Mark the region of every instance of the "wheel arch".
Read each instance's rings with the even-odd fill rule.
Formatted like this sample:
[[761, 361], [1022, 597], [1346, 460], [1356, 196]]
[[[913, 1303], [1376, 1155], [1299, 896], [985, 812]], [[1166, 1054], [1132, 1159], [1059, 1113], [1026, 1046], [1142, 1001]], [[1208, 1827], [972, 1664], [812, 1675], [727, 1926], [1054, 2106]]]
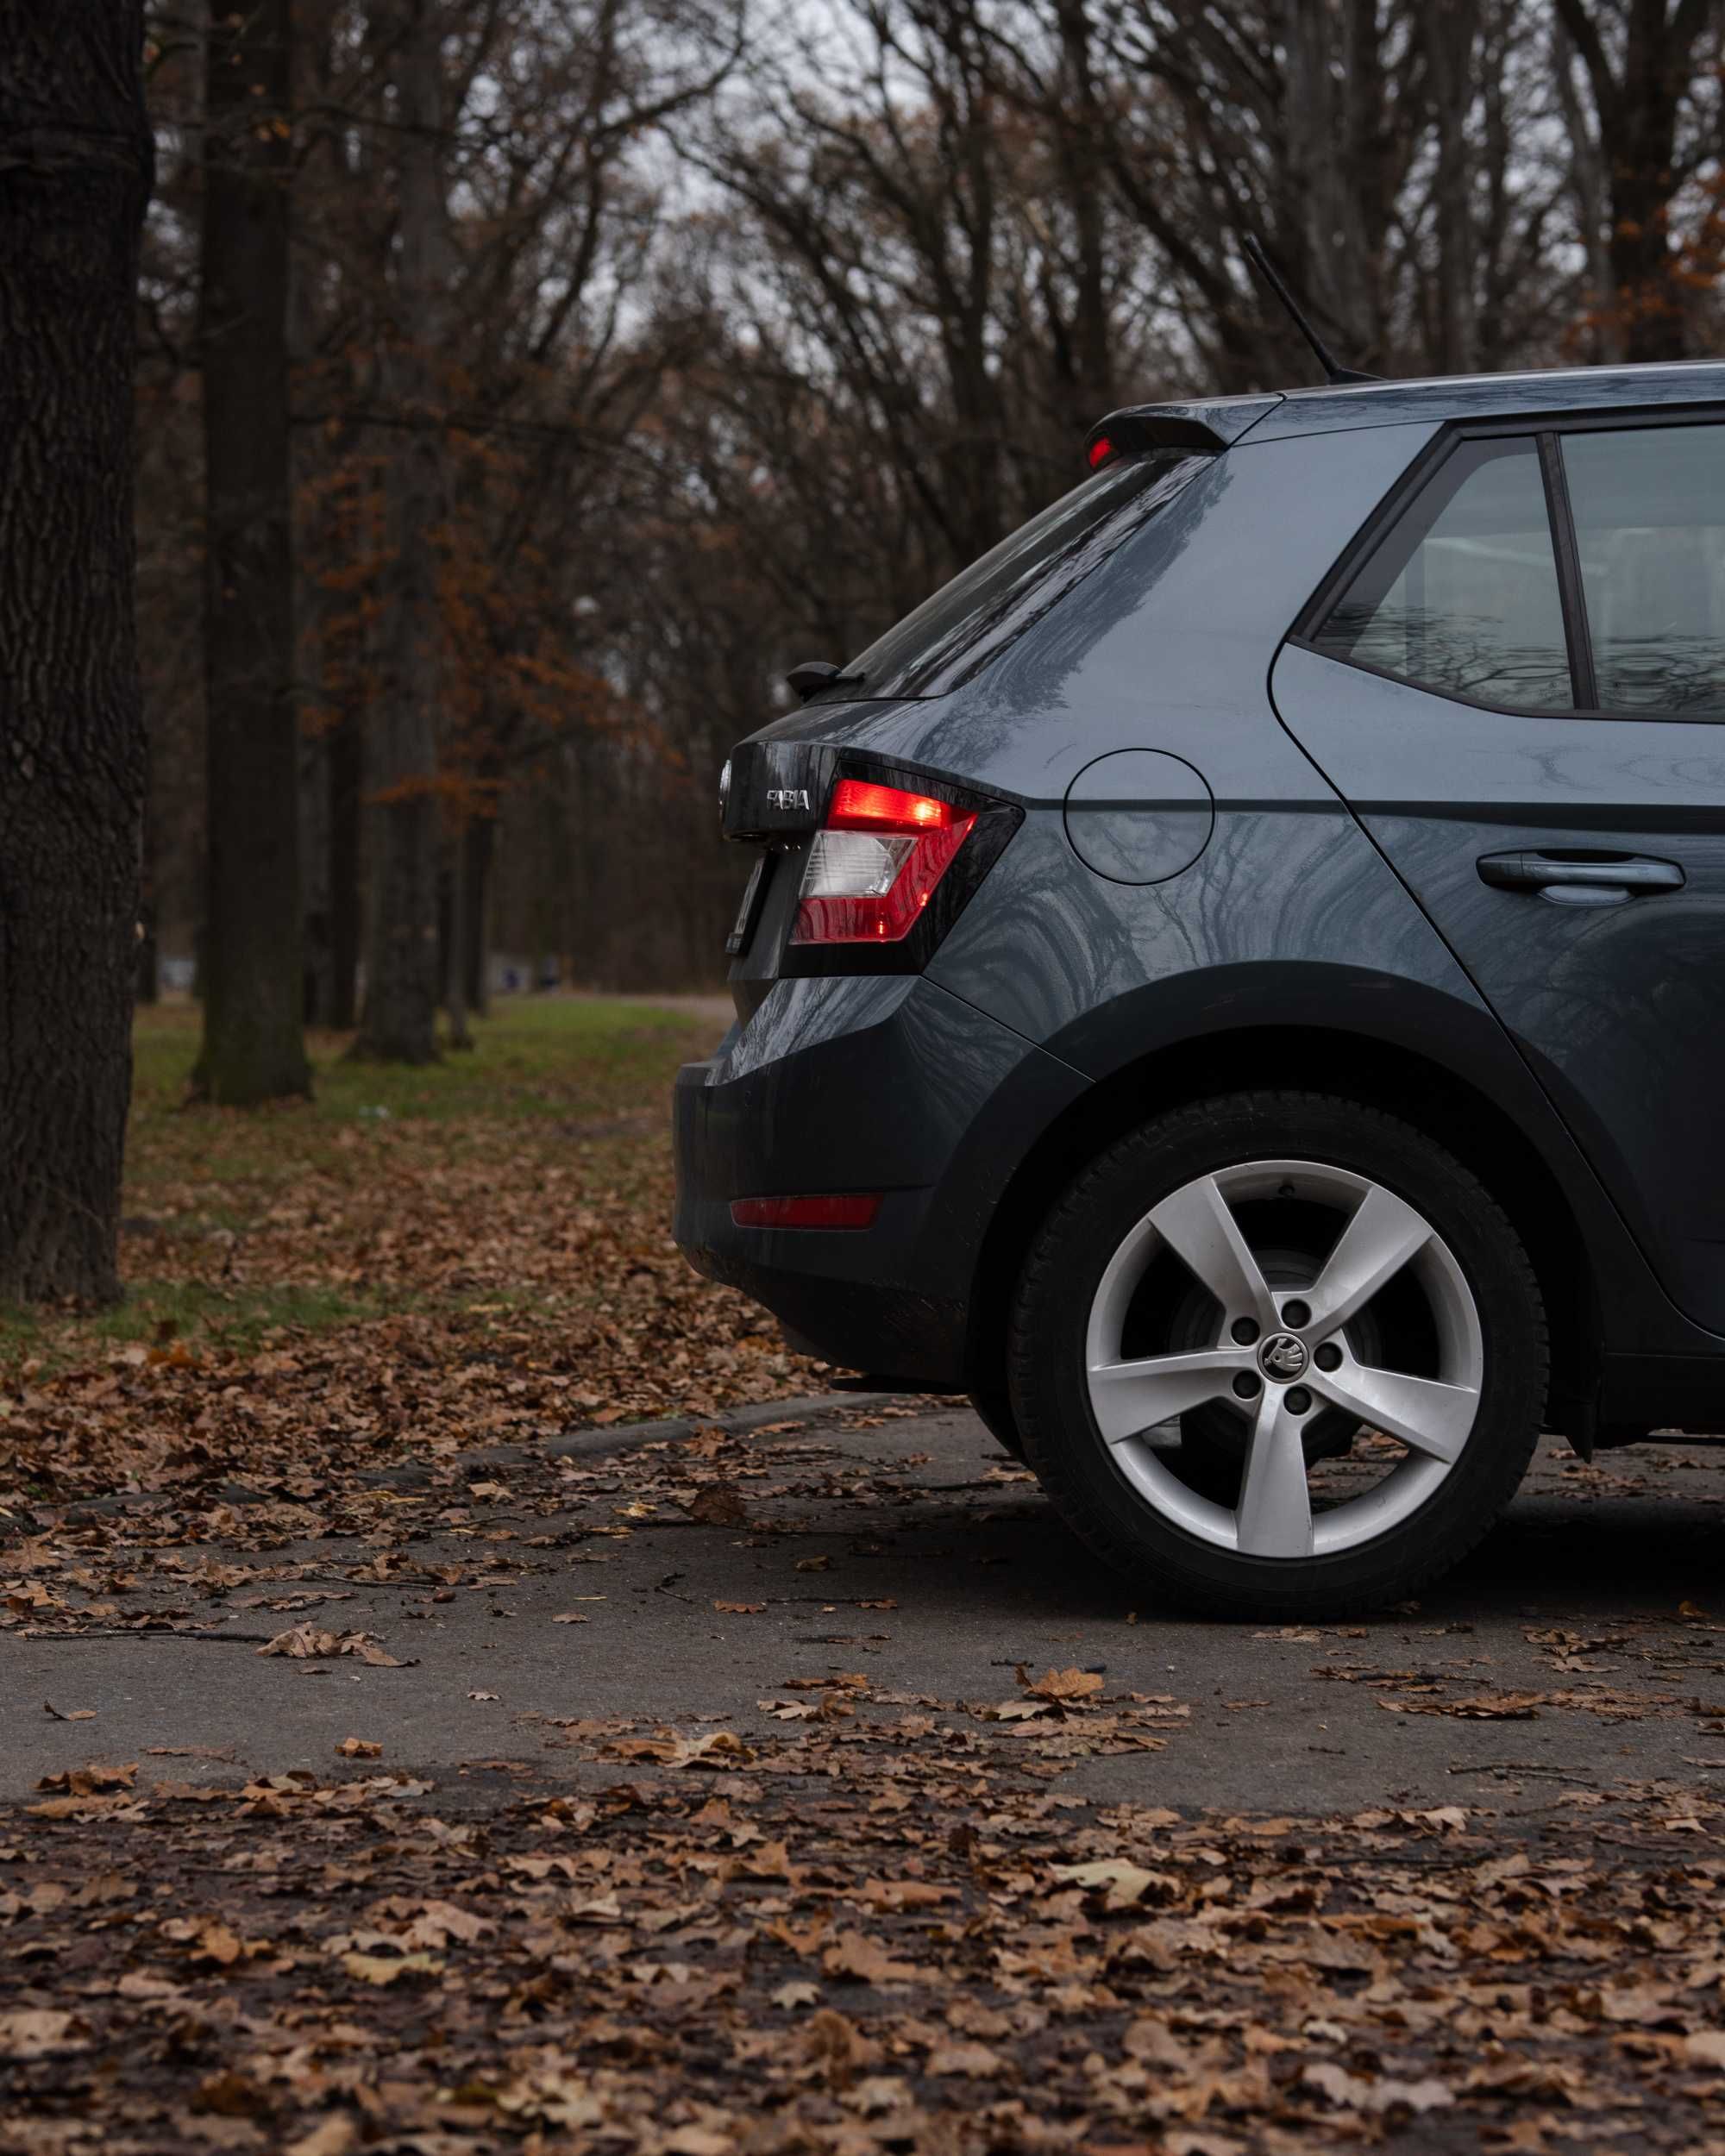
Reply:
[[1217, 1031], [1143, 1053], [1100, 1079], [1056, 1117], [1023, 1157], [993, 1213], [973, 1275], [967, 1343], [967, 1381], [972, 1390], [1000, 1389], [1004, 1382], [1007, 1318], [1014, 1286], [1035, 1232], [1062, 1191], [1090, 1161], [1150, 1118], [1204, 1099], [1244, 1090], [1251, 1070], [1274, 1070], [1276, 1087], [1336, 1094], [1399, 1115], [1443, 1144], [1487, 1187], [1515, 1225], [1539, 1279], [1551, 1336], [1552, 1376], [1546, 1420], [1590, 1451], [1603, 1358], [1597, 1290], [1582, 1222], [1540, 1146], [1492, 1094], [1416, 1048], [1345, 1028], [1269, 1024]]

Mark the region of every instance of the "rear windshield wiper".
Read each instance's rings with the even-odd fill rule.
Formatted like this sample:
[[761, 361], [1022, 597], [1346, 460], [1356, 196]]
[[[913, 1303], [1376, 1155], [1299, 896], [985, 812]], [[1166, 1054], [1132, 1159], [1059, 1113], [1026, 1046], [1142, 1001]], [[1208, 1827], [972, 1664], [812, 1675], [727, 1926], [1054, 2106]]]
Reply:
[[806, 701], [820, 691], [833, 686], [862, 686], [867, 677], [860, 674], [848, 674], [829, 661], [812, 661], [800, 663], [785, 675], [786, 682]]

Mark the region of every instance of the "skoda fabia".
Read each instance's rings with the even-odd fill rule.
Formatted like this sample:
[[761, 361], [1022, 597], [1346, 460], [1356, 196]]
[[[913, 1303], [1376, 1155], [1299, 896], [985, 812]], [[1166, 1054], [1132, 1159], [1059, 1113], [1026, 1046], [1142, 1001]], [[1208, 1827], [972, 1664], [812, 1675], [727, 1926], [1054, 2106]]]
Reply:
[[1474, 1545], [1515, 1490], [1542, 1428], [1587, 1455], [1659, 1428], [1718, 1429], [1725, 1349], [1725, 367], [1679, 366], [1360, 385], [1120, 411], [1090, 437], [1090, 477], [844, 666], [798, 668], [803, 705], [737, 747], [724, 782], [724, 830], [756, 856], [731, 942], [737, 1025], [677, 1086], [678, 1239], [698, 1268], [757, 1297], [808, 1351], [901, 1386], [965, 1392], [1089, 1546], [1165, 1596], [1226, 1613], [1313, 1614], [1407, 1595]]

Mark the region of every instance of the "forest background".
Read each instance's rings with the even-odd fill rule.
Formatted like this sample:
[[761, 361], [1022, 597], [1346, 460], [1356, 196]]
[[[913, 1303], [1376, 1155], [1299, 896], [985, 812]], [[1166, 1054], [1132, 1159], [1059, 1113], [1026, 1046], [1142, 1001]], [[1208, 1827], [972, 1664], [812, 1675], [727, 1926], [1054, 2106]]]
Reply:
[[[1310, 361], [1241, 256], [1254, 233], [1350, 363], [1392, 375], [1684, 357], [1719, 351], [1721, 7], [1711, 0], [223, 0], [149, 12], [145, 79], [158, 163], [143, 241], [138, 376], [139, 627], [150, 748], [141, 987], [267, 975], [310, 1022], [352, 1027], [373, 980], [372, 1048], [417, 1058], [453, 1036], [502, 979], [653, 991], [714, 983], [740, 871], [717, 841], [715, 780], [729, 745], [789, 705], [787, 665], [845, 656], [1076, 478], [1084, 431], [1117, 404], [1309, 380]], [[275, 1067], [229, 1071], [225, 1098], [267, 1096], [293, 1081], [287, 1013], [248, 1034]]]

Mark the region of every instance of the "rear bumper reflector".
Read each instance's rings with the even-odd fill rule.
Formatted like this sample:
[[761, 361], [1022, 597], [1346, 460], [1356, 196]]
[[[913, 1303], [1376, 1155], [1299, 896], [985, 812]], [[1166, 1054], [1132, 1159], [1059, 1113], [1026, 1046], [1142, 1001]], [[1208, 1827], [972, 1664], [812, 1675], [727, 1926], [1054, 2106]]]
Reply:
[[730, 1210], [733, 1224], [741, 1227], [861, 1230], [872, 1226], [881, 1203], [880, 1194], [848, 1194], [743, 1199], [731, 1200]]

